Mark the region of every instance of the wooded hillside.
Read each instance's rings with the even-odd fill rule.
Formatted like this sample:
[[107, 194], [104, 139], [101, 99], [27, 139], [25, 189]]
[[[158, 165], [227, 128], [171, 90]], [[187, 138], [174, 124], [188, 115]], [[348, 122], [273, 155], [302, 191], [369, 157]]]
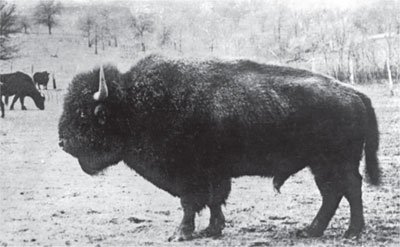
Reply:
[[[20, 33], [46, 34], [51, 36], [50, 29], [54, 33], [67, 38], [71, 36], [86, 43], [88, 51], [95, 54], [100, 54], [111, 48], [117, 48], [121, 53], [122, 58], [134, 57], [138, 54], [159, 51], [181, 54], [221, 56], [237, 56], [246, 57], [311, 69], [329, 74], [343, 81], [359, 83], [369, 83], [388, 79], [388, 63], [391, 70], [391, 76], [395, 82], [399, 79], [400, 69], [400, 8], [400, 2], [395, 0], [377, 0], [367, 5], [360, 4], [351, 9], [304, 6], [295, 1], [263, 0], [247, 0], [225, 1], [212, 0], [198, 1], [172, 0], [156, 1], [126, 0], [86, 4], [82, 2], [69, 3], [62, 1], [41, 1], [28, 7], [18, 1], [14, 4], [4, 0], [0, 0], [2, 17], [0, 31], [4, 29], [3, 25], [5, 13], [14, 7], [15, 25]], [[45, 3], [57, 9], [53, 16], [51, 27], [41, 19], [39, 5]], [[6, 42], [15, 49], [15, 45], [11, 40], [15, 33], [15, 29], [10, 35], [0, 32], [1, 45], [5, 46]]]

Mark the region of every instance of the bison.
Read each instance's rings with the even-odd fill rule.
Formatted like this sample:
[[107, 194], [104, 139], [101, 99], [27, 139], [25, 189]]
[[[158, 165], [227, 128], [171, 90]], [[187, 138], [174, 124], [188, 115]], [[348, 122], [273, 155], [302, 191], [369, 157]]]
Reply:
[[247, 60], [208, 60], [184, 58], [178, 59], [155, 55], [150, 55], [136, 63], [127, 73], [120, 73], [114, 66], [96, 68], [89, 72], [76, 75], [69, 86], [59, 124], [59, 145], [68, 153], [77, 158], [83, 171], [90, 175], [94, 175], [109, 167], [122, 161], [150, 182], [180, 199], [183, 210], [183, 219], [177, 230], [169, 240], [188, 240], [193, 238], [195, 214], [207, 206], [210, 211], [209, 227], [200, 232], [200, 236], [219, 236], [225, 225], [225, 219], [221, 207], [226, 201], [231, 189], [231, 179], [242, 176], [255, 176], [272, 177], [274, 186], [277, 191], [287, 178], [305, 167], [309, 167], [314, 175], [316, 184], [322, 195], [322, 206], [309, 227], [298, 231], [298, 236], [313, 237], [322, 235], [343, 197], [349, 201], [351, 217], [345, 237], [357, 237], [362, 232], [364, 222], [361, 192], [362, 178], [359, 172], [359, 165], [364, 150], [368, 181], [377, 186], [380, 181], [380, 171], [377, 158], [379, 139], [377, 121], [370, 99], [366, 95], [327, 76], [300, 69], [258, 63]]
[[33, 78], [33, 80], [38, 89], [40, 89], [40, 85], [42, 85], [46, 91], [47, 89], [47, 85], [49, 81], [49, 73], [46, 71], [42, 71], [44, 72], [38, 72], [34, 73]]
[[[8, 97], [14, 95], [15, 96], [10, 107], [10, 111], [14, 109], [14, 105], [18, 98], [20, 99], [21, 107], [23, 111], [27, 109], [24, 104], [24, 98], [27, 96], [31, 97], [34, 101], [35, 105], [41, 110], [44, 110], [44, 104], [45, 98], [36, 88], [30, 76], [24, 73], [20, 72], [16, 72], [14, 73], [4, 74], [0, 74], [0, 80], [3, 84], [1, 90], [1, 96], [6, 96], [6, 102], [8, 101]], [[0, 101], [2, 112], [2, 117], [4, 117], [4, 105], [1, 97], [0, 96]]]

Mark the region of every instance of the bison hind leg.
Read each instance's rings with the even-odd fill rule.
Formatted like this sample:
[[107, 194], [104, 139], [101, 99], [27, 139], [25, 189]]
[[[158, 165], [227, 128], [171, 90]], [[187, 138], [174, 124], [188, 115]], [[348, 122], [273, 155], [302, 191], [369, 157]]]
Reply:
[[298, 232], [298, 236], [305, 237], [317, 237], [322, 235], [336, 211], [343, 196], [349, 201], [351, 215], [350, 226], [345, 235], [345, 237], [354, 237], [360, 234], [364, 226], [364, 221], [362, 209], [361, 192], [361, 176], [358, 171], [359, 162], [358, 158], [352, 158], [354, 159], [332, 160], [326, 159], [320, 162], [320, 164], [310, 166], [313, 174], [314, 174], [316, 183], [322, 197], [322, 204], [316, 216], [309, 227], [303, 230]]
[[338, 182], [338, 178], [331, 173], [326, 174], [326, 176], [320, 176], [316, 175], [315, 181], [322, 196], [322, 204], [316, 216], [312, 222], [311, 225], [304, 229], [297, 232], [297, 237], [317, 237], [322, 236], [330, 221], [336, 211], [343, 196], [343, 194], [340, 188], [340, 184]]
[[362, 201], [361, 182], [362, 178], [357, 168], [352, 171], [349, 171], [345, 176], [345, 187], [344, 185], [345, 192], [344, 196], [348, 201], [350, 205], [350, 224], [348, 229], [345, 233], [344, 238], [358, 238], [363, 229], [365, 224], [364, 222]]

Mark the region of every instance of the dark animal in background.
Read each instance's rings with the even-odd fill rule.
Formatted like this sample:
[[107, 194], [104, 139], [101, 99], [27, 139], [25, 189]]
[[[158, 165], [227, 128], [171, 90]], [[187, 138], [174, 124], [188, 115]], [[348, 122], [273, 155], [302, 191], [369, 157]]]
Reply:
[[1, 94], [3, 84], [0, 80], [0, 103], [1, 117], [4, 118], [4, 112], [5, 112], [4, 108], [4, 104], [2, 100], [2, 92]]
[[329, 77], [303, 70], [286, 67], [261, 64], [246, 60], [225, 61], [213, 60], [168, 59], [160, 56], [152, 55], [141, 60], [123, 75], [113, 66], [105, 67], [105, 73], [98, 69], [75, 76], [69, 87], [59, 125], [60, 146], [67, 152], [77, 158], [83, 171], [93, 176], [108, 167], [122, 161], [153, 184], [175, 196], [180, 197], [184, 213], [182, 221], [177, 231], [169, 240], [187, 240], [193, 237], [195, 214], [207, 206], [210, 210], [210, 225], [200, 233], [207, 237], [220, 235], [225, 225], [225, 219], [221, 207], [227, 199], [231, 188], [231, 178], [249, 175], [273, 177], [274, 188], [278, 190], [289, 176], [308, 166], [312, 172], [323, 199], [321, 208], [309, 227], [298, 231], [298, 236], [309, 237], [321, 236], [329, 223], [343, 196], [349, 201], [351, 214], [350, 225], [344, 237], [358, 237], [364, 226], [359, 165], [364, 149], [366, 160], [366, 172], [369, 182], [375, 185], [379, 184], [380, 174], [377, 158], [377, 152], [379, 140], [376, 117], [369, 98], [363, 94]]
[[[20, 99], [21, 106], [22, 110], [26, 110], [24, 103], [24, 98], [27, 96], [32, 98], [35, 104], [40, 110], [44, 110], [44, 104], [45, 98], [36, 88], [30, 76], [21, 72], [16, 72], [14, 73], [4, 74], [0, 74], [0, 81], [3, 82], [1, 93], [1, 96], [5, 96], [7, 100], [9, 96], [15, 95], [15, 96], [10, 107], [10, 111], [14, 109], [14, 105], [17, 100]], [[3, 102], [1, 97], [0, 102], [2, 109], [4, 106]], [[4, 117], [4, 112], [2, 112], [2, 117]]]
[[44, 72], [38, 72], [34, 73], [33, 78], [34, 82], [38, 89], [40, 89], [40, 85], [42, 85], [43, 86], [45, 90], [47, 90], [47, 86], [49, 81], [49, 73], [46, 71], [42, 71]]

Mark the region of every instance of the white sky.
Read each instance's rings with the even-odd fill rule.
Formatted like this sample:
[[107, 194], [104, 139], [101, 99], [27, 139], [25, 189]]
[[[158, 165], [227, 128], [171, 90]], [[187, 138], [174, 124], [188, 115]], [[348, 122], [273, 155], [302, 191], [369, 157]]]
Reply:
[[301, 8], [311, 8], [320, 7], [335, 8], [348, 9], [355, 8], [359, 6], [368, 5], [373, 3], [377, 1], [378, 0], [288, 0], [295, 6], [297, 6]]
[[[319, 7], [336, 8], [348, 9], [349, 8], [354, 8], [361, 5], [367, 5], [371, 3], [378, 1], [376, 0], [277, 0], [280, 1], [285, 1], [295, 8], [302, 8], [306, 9]], [[77, 3], [89, 3], [93, 4], [110, 2], [113, 0], [56, 0], [57, 2], [66, 3], [76, 2]], [[41, 0], [8, 0], [8, 2], [14, 2], [21, 6], [26, 5], [34, 5]], [[116, 0], [122, 2], [129, 2], [148, 1], [150, 0]], [[194, 3], [202, 1], [203, 0], [176, 0], [179, 1], [190, 1]], [[226, 1], [236, 1], [234, 0], [223, 0]], [[400, 1], [400, 0], [396, 0], [396, 1]], [[151, 0], [149, 1], [155, 1]]]

